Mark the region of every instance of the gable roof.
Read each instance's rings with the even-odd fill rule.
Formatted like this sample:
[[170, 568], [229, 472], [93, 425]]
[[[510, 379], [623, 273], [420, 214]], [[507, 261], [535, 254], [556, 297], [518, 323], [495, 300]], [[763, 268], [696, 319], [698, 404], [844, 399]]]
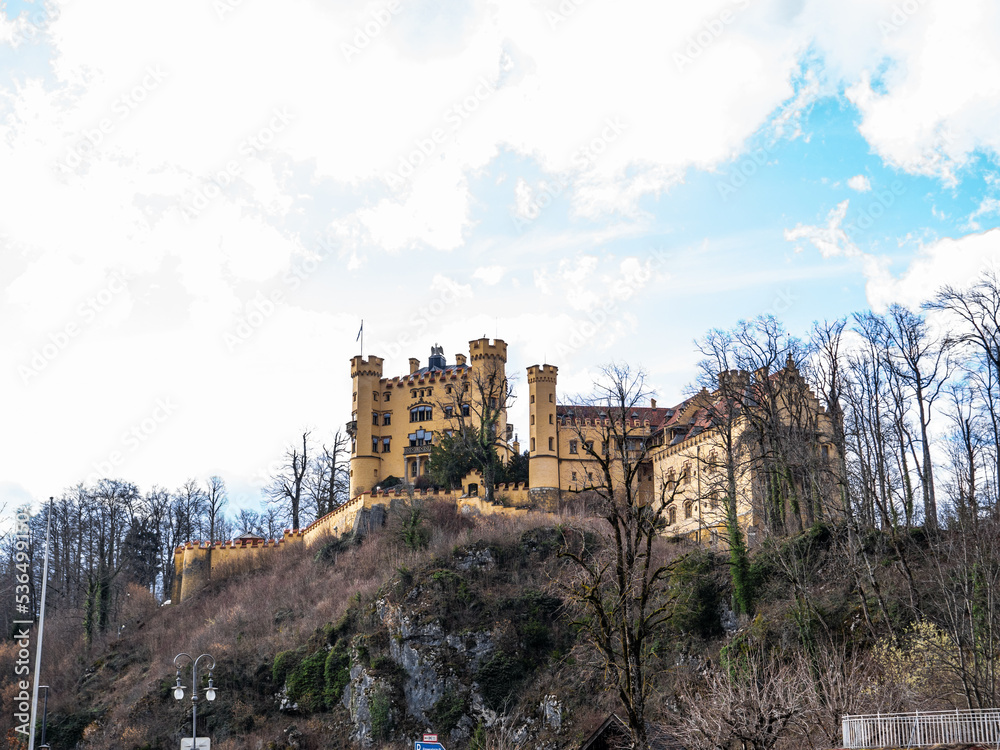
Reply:
[[[630, 731], [626, 723], [613, 713], [580, 745], [580, 750], [623, 750], [632, 746]], [[684, 746], [674, 736], [661, 725], [647, 722], [647, 737], [651, 750], [685, 750]]]

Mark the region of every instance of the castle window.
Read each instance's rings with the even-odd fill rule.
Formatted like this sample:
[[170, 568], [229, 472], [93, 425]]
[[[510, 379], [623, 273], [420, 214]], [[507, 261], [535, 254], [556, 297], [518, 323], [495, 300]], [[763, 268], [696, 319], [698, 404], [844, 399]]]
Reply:
[[535, 395], [533, 394], [531, 395], [530, 396], [530, 403], [535, 403]]
[[378, 392], [374, 391], [373, 392], [373, 400], [377, 401], [378, 399], [379, 401], [379, 396]]
[[378, 438], [373, 436], [372, 439], [372, 452], [377, 454], [378, 450]]
[[353, 401], [356, 402], [357, 400], [357, 391], [353, 392]]
[[464, 404], [461, 406], [462, 416], [465, 417], [469, 417], [470, 415], [470, 408], [468, 404]]
[[384, 437], [382, 440], [382, 453], [390, 453], [390, 443], [391, 437]]
[[383, 425], [390, 425], [391, 423], [391, 417], [390, 413], [384, 413], [383, 416]]
[[452, 387], [451, 385], [447, 385], [446, 388], [446, 394], [451, 394], [452, 392]]
[[533, 414], [531, 415], [530, 416], [530, 425], [534, 425], [535, 423], [535, 415]]
[[554, 402], [554, 394], [549, 393], [549, 402], [552, 403]]
[[415, 433], [411, 433], [408, 437], [410, 446], [412, 447], [423, 446], [432, 444], [432, 433], [419, 428]]
[[453, 417], [453, 406], [444, 406], [444, 412], [445, 418], [450, 419]]
[[549, 425], [554, 424], [554, 415], [550, 414], [549, 415]]
[[590, 472], [588, 472], [587, 475], [588, 481], [593, 481], [593, 474]]
[[587, 441], [585, 444], [585, 448], [588, 453], [593, 453], [593, 441]]
[[608, 454], [608, 446], [606, 441], [602, 441], [601, 444], [601, 451], [602, 455], [607, 456]]
[[536, 450], [535, 445], [535, 438], [531, 438], [530, 441], [530, 449], [533, 453]]
[[578, 454], [578, 440], [571, 440], [569, 443], [569, 454]]
[[432, 418], [432, 407], [426, 406], [418, 406], [410, 410], [410, 422], [419, 422], [433, 419]]
[[373, 412], [372, 415], [372, 424], [377, 426], [379, 423], [379, 416], [378, 412]]
[[719, 493], [718, 489], [713, 489], [709, 495], [710, 507], [714, 509], [718, 507], [719, 501]]
[[574, 483], [577, 479], [577, 474], [574, 470], [574, 472], [571, 472], [571, 481], [574, 481]]
[[668, 511], [667, 518], [667, 525], [672, 525], [676, 523], [676, 509], [674, 506], [670, 506]]
[[386, 402], [390, 400], [391, 393], [386, 391], [383, 395], [383, 401], [387, 401]]
[[411, 389], [411, 398], [417, 398], [417, 390], [415, 389]]
[[693, 510], [693, 503], [690, 501], [686, 501], [684, 504], [684, 515], [686, 519], [692, 518]]
[[689, 484], [691, 480], [690, 464], [689, 462], [684, 464], [682, 475], [682, 480], [683, 484]]
[[550, 437], [548, 440], [548, 449], [551, 451], [555, 450], [554, 449], [554, 438]]

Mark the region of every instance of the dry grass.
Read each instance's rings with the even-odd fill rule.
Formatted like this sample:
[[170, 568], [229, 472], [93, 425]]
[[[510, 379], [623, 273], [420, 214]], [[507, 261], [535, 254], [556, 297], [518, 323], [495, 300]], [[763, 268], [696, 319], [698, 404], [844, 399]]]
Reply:
[[[188, 730], [190, 703], [176, 704], [164, 689], [174, 678], [173, 657], [180, 652], [213, 654], [219, 665], [214, 676], [221, 695], [214, 707], [250, 727], [237, 738], [219, 738], [217, 748], [264, 748], [278, 741], [292, 719], [271, 716], [264, 722], [261, 707], [271, 696], [254, 695], [255, 670], [269, 669], [276, 653], [302, 645], [320, 628], [341, 618], [353, 601], [368, 602], [401, 567], [414, 568], [451, 555], [456, 547], [479, 541], [492, 545], [514, 545], [526, 530], [552, 525], [545, 517], [488, 517], [472, 519], [458, 515], [453, 506], [428, 500], [424, 507], [431, 533], [428, 548], [413, 552], [397, 541], [391, 526], [370, 535], [364, 544], [341, 551], [332, 564], [314, 559], [322, 544], [306, 548], [289, 547], [259, 566], [231, 565], [224, 580], [215, 580], [183, 604], [159, 607], [142, 589], [131, 589], [114, 628], [87, 647], [83, 644], [81, 612], [61, 612], [47, 620], [45, 673], [51, 686], [50, 713], [58, 716], [96, 709], [104, 713], [87, 731], [87, 748], [140, 747], [149, 740]], [[0, 668], [10, 675], [11, 644], [1, 644]], [[538, 571], [514, 574], [509, 589], [516, 589], [522, 578], [537, 578]], [[566, 513], [565, 520], [580, 523], [580, 518]], [[181, 673], [188, 685], [190, 670]], [[125, 625], [119, 636], [117, 624]]]

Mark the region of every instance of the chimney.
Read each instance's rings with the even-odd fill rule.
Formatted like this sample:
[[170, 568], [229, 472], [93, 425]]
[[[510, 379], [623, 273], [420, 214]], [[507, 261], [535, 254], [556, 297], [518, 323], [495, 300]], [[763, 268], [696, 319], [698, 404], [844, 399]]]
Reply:
[[656, 409], [656, 400], [651, 398], [650, 401], [650, 408]]
[[467, 359], [466, 355], [462, 354], [456, 354], [455, 356], [456, 366], [465, 366]]
[[412, 374], [418, 370], [420, 366], [419, 359], [410, 357], [409, 360], [410, 370], [410, 374]]

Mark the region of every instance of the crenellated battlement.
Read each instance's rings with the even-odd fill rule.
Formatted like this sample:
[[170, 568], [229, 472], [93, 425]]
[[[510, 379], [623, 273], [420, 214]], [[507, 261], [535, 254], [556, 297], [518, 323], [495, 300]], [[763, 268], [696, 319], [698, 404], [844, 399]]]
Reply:
[[367, 376], [372, 377], [381, 378], [383, 371], [383, 358], [372, 355], [365, 359], [361, 355], [357, 355], [351, 358], [351, 377], [354, 378]]
[[491, 340], [487, 338], [482, 338], [469, 342], [471, 360], [475, 362], [490, 359], [498, 359], [503, 362], [507, 362], [507, 343], [500, 339]]
[[529, 384], [540, 382], [549, 382], [554, 383], [557, 381], [558, 367], [552, 365], [544, 364], [542, 365], [532, 365], [527, 368], [527, 378]]

